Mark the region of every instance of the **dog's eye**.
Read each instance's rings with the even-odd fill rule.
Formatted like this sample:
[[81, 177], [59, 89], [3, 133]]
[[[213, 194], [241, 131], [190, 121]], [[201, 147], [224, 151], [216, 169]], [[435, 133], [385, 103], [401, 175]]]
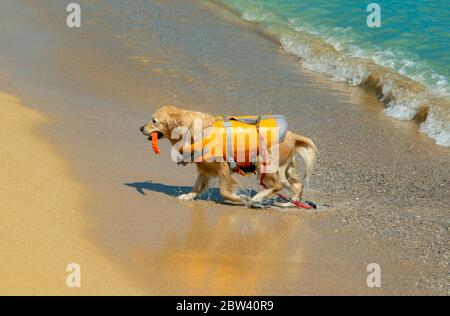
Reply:
[[156, 124], [157, 123], [156, 118], [153, 118], [152, 121], [152, 123]]

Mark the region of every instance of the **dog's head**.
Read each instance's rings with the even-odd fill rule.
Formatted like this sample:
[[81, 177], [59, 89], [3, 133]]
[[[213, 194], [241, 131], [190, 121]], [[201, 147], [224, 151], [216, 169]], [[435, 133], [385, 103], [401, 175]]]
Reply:
[[170, 139], [174, 125], [173, 119], [177, 112], [175, 107], [169, 106], [165, 106], [156, 111], [156, 112], [152, 117], [151, 121], [140, 128], [140, 131], [146, 136], [150, 137], [152, 133], [157, 132], [158, 134], [158, 139], [165, 137]]
[[164, 106], [157, 110], [153, 116], [151, 122], [148, 123], [140, 128], [140, 130], [145, 136], [150, 137], [152, 133], [157, 132], [158, 134], [158, 139], [165, 137], [171, 141], [177, 141], [171, 137], [174, 129], [181, 127], [192, 130], [195, 119], [200, 119], [204, 125], [204, 127], [211, 126], [215, 119], [211, 115], [199, 112], [194, 112], [168, 105], [169, 106]]

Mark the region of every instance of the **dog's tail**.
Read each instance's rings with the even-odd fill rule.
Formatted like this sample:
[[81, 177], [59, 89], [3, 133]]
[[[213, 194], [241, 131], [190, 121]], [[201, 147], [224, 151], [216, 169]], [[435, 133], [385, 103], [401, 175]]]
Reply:
[[305, 180], [306, 184], [308, 186], [315, 163], [317, 154], [317, 148], [311, 139], [297, 134], [293, 134], [295, 139], [295, 146], [297, 153], [301, 156], [305, 163], [306, 170], [305, 171]]

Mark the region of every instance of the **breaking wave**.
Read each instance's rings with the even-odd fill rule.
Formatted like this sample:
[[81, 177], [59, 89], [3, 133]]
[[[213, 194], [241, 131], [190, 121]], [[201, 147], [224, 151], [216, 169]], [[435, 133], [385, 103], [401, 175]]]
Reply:
[[419, 130], [441, 146], [450, 147], [450, 89], [447, 77], [438, 73], [429, 65], [415, 56], [404, 51], [388, 49], [383, 50], [375, 45], [358, 45], [358, 35], [349, 27], [344, 28], [338, 27], [329, 28], [310, 25], [299, 18], [282, 18], [273, 12], [266, 9], [252, 1], [241, 2], [237, 5], [230, 4], [230, 1], [218, 1], [238, 13], [244, 20], [256, 23], [264, 34], [279, 42], [284, 51], [297, 57], [302, 66], [318, 73], [326, 75], [339, 82], [344, 82], [352, 86], [360, 86], [375, 92], [380, 100], [385, 105], [384, 114], [399, 120], [415, 120], [420, 125]]

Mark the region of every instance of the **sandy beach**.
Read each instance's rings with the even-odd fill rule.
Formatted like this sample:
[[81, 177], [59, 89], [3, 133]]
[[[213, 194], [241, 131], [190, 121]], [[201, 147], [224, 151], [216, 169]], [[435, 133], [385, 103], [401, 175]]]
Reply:
[[[83, 10], [83, 25], [79, 30], [65, 27], [64, 4], [49, 0], [39, 5], [7, 0], [0, 5], [4, 30], [0, 34], [0, 90], [9, 92], [0, 94], [1, 132], [0, 235], [0, 294], [41, 294], [78, 295], [88, 294], [209, 295], [270, 295], [351, 294], [362, 295], [429, 294], [448, 295], [450, 151], [421, 134], [414, 122], [399, 122], [382, 114], [383, 105], [372, 92], [338, 83], [301, 67], [296, 58], [283, 52], [277, 43], [262, 35], [252, 23], [243, 22], [232, 12], [208, 1], [146, 1], [144, 11], [140, 0], [123, 7], [119, 1], [80, 1]], [[310, 188], [304, 197], [319, 204], [317, 211], [257, 210], [221, 204], [216, 182], [198, 201], [180, 202], [175, 196], [189, 191], [194, 181], [195, 167], [180, 167], [171, 161], [169, 142], [160, 142], [161, 156], [152, 155], [150, 143], [138, 131], [164, 103], [212, 113], [244, 115], [266, 113], [287, 114], [291, 129], [313, 138], [320, 152]], [[66, 286], [66, 265], [72, 262], [80, 263], [82, 271], [82, 287], [74, 289]], [[368, 263], [378, 263], [382, 270], [382, 287], [370, 289], [366, 283]], [[247, 189], [260, 190], [256, 179], [238, 178]]]
[[[56, 152], [54, 148], [35, 134], [36, 125], [47, 123], [47, 118], [34, 110], [24, 107], [16, 97], [10, 94], [0, 93], [0, 111], [2, 119], [0, 142], [1, 146], [0, 157], [1, 170], [0, 199], [1, 203], [0, 246], [1, 253], [0, 268], [1, 273], [0, 294], [5, 295], [113, 295], [140, 294], [144, 292], [140, 287], [128, 280], [127, 273], [100, 254], [96, 248], [84, 235], [90, 225], [83, 217], [83, 207], [88, 197], [88, 191], [72, 179], [70, 169], [65, 162]], [[66, 284], [67, 273], [65, 268], [71, 263], [76, 263], [83, 267], [81, 287], [69, 288]]]

